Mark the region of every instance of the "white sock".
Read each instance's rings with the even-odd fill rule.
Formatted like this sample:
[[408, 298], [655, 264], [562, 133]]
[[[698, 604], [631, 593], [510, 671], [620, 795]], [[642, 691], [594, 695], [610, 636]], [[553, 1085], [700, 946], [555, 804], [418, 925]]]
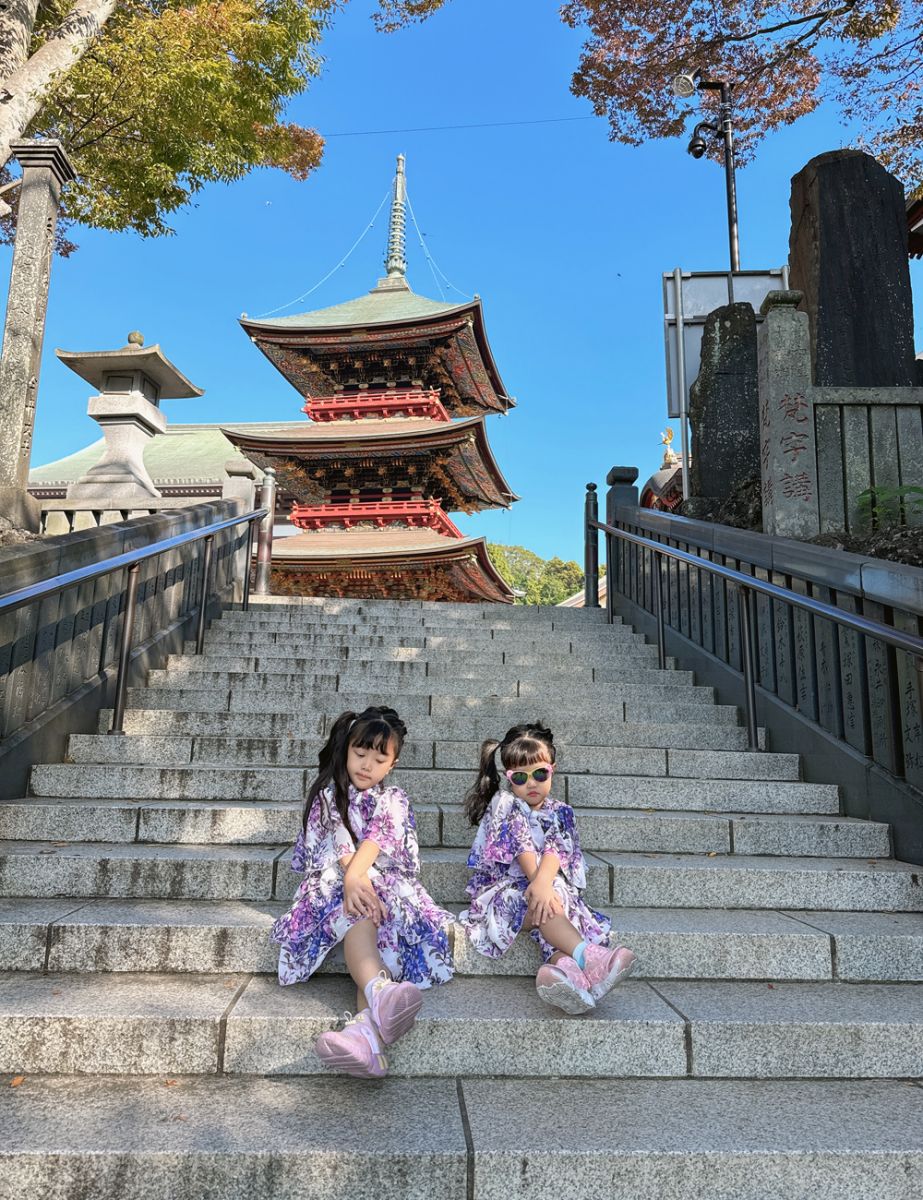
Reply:
[[390, 982], [389, 979], [383, 980], [380, 973], [368, 983], [363, 990], [367, 1001], [371, 1008], [373, 993], [385, 982]]

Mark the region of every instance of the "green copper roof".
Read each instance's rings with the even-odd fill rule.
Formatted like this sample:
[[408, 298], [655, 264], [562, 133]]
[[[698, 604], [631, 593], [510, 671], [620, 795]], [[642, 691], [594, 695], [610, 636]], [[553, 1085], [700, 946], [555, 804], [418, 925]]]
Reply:
[[343, 303], [315, 311], [266, 321], [260, 321], [243, 318], [243, 324], [252, 327], [291, 329], [315, 329], [369, 326], [411, 321], [458, 311], [469, 307], [470, 302], [460, 305], [434, 301], [411, 291], [407, 286], [378, 286], [365, 295]]
[[[145, 448], [143, 461], [155, 484], [174, 484], [208, 482], [222, 482], [225, 478], [224, 464], [230, 459], [239, 458], [239, 453], [216, 425], [174, 425], [168, 427], [165, 433], [152, 438]], [[85, 448], [59, 460], [31, 469], [29, 477], [30, 486], [64, 484], [78, 481], [102, 456], [104, 441], [100, 439]]]

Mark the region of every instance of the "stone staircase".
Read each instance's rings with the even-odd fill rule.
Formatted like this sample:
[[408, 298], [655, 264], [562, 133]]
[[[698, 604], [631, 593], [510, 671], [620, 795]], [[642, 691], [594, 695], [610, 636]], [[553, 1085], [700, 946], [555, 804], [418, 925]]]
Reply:
[[[0, 1072], [0, 1198], [170, 1200], [370, 1196], [408, 1200], [546, 1200], [917, 1199], [923, 1176], [923, 868], [892, 859], [888, 826], [841, 817], [836, 785], [802, 783], [797, 755], [748, 752], [737, 713], [672, 665], [659, 672], [655, 649], [625, 625], [606, 626], [601, 612], [438, 604], [283, 600], [228, 613], [208, 631], [205, 656], [179, 655], [130, 694], [125, 737], [71, 736], [67, 763], [35, 766], [28, 796], [0, 806]], [[588, 899], [609, 910], [619, 934], [641, 957], [642, 971], [583, 1019], [559, 1016], [538, 1001], [530, 982], [538, 954], [526, 938], [500, 963], [477, 957], [456, 937], [457, 980], [427, 994], [418, 1027], [393, 1050], [391, 1078], [379, 1085], [321, 1075], [311, 1044], [354, 1001], [339, 959], [308, 985], [280, 989], [268, 929], [298, 882], [287, 862], [317, 750], [337, 713], [378, 701], [394, 704], [411, 730], [397, 776], [416, 804], [425, 885], [447, 907], [462, 907], [470, 833], [459, 808], [483, 739], [533, 716], [551, 724], [560, 750], [555, 792], [575, 807], [589, 866]]]

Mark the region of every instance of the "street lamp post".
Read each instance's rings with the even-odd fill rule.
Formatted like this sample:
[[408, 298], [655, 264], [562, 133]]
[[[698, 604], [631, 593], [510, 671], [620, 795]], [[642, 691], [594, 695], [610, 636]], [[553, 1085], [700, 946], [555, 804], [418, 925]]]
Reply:
[[703, 157], [707, 150], [706, 133], [723, 138], [724, 150], [730, 259], [732, 272], [740, 271], [739, 234], [732, 115], [732, 87], [728, 82], [703, 79], [700, 71], [695, 71], [690, 75], [679, 75], [674, 81], [674, 94], [682, 98], [690, 98], [697, 91], [717, 91], [720, 95], [718, 123], [700, 122], [696, 126], [687, 148], [688, 152], [696, 159]]

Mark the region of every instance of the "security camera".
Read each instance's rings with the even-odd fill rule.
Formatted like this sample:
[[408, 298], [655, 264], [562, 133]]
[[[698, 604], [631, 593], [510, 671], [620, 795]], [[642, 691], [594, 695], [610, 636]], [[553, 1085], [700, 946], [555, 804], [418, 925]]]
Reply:
[[687, 148], [687, 152], [696, 159], [701, 159], [705, 154], [707, 150], [707, 144], [704, 138], [697, 131], [691, 139]]

